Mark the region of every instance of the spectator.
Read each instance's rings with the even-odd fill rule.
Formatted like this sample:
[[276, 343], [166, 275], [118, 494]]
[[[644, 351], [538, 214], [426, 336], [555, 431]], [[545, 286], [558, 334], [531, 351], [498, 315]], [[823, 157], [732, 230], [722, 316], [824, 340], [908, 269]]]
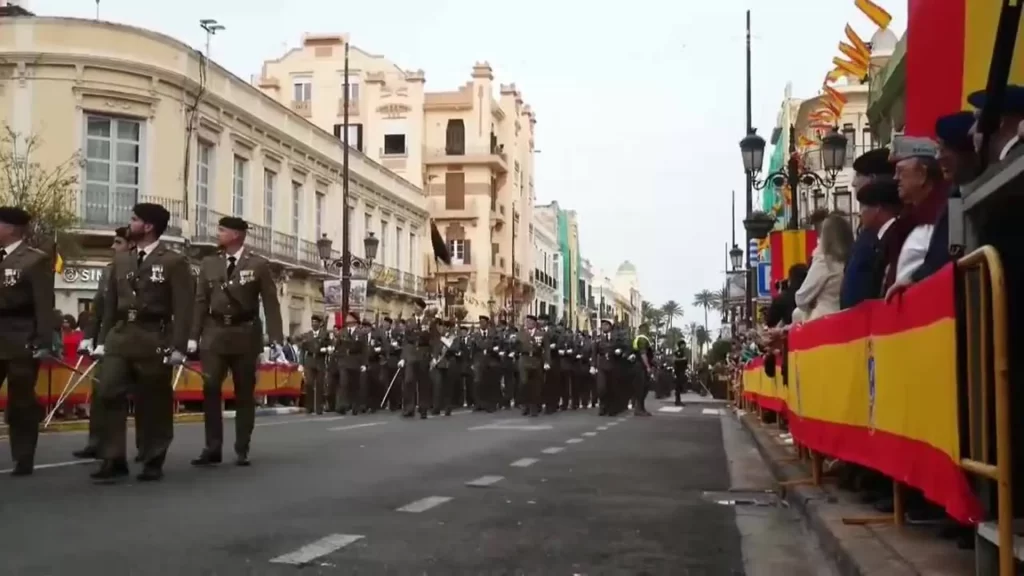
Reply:
[[885, 261], [882, 249], [885, 236], [894, 223], [901, 209], [897, 182], [891, 178], [881, 177], [869, 182], [857, 190], [857, 199], [860, 209], [861, 232], [853, 246], [843, 279], [840, 298], [841, 309], [848, 309], [865, 300], [880, 297], [885, 274]]
[[787, 278], [782, 286], [780, 294], [773, 298], [766, 315], [766, 325], [771, 328], [789, 325], [793, 323], [793, 313], [796, 309], [795, 295], [804, 282], [808, 272], [808, 267], [804, 264], [797, 264], [790, 267]]
[[[1006, 157], [1010, 151], [1024, 144], [1018, 135], [1021, 125], [1024, 120], [1024, 86], [1008, 84], [1005, 93], [1002, 113], [995, 131], [991, 136], [988, 149], [985, 154], [985, 165], [995, 164]], [[980, 111], [985, 107], [987, 100], [987, 94], [985, 90], [981, 90], [968, 95], [968, 103]], [[976, 153], [981, 154], [982, 135], [978, 132], [978, 128], [975, 123], [970, 130]]]
[[853, 236], [851, 225], [842, 215], [832, 214], [823, 221], [819, 243], [812, 256], [812, 261], [803, 284], [795, 293], [795, 302], [798, 310], [793, 314], [795, 322], [804, 319], [813, 320], [840, 310], [840, 291], [844, 270], [852, 248]]
[[74, 317], [69, 314], [65, 314], [62, 318], [61, 328], [62, 348], [62, 354], [65, 361], [73, 364], [77, 356], [78, 347], [83, 338], [83, 332], [78, 328], [78, 323]]

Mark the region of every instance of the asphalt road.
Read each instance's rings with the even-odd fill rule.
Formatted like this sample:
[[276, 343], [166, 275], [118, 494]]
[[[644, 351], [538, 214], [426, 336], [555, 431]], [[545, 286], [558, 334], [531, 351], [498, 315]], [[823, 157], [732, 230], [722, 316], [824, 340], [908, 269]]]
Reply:
[[718, 502], [707, 493], [770, 485], [749, 441], [736, 431], [734, 418], [712, 405], [669, 406], [652, 400], [653, 418], [600, 418], [593, 409], [529, 419], [508, 411], [492, 414], [464, 413], [422, 421], [381, 414], [355, 417], [297, 416], [258, 419], [250, 468], [193, 469], [188, 463], [202, 448], [202, 425], [179, 425], [163, 483], [95, 486], [86, 478], [93, 465], [68, 464], [70, 451], [85, 443], [81, 433], [50, 434], [41, 438], [36, 475], [24, 479], [0, 473], [0, 572], [15, 575], [280, 575], [309, 574], [552, 575], [822, 574], [808, 567], [801, 529], [788, 510], [768, 507], [745, 510]]

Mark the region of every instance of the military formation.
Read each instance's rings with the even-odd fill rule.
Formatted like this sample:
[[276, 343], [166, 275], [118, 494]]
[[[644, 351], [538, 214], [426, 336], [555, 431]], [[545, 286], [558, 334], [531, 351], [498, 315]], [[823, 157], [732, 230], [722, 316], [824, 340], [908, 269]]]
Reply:
[[[255, 392], [258, 363], [268, 337], [271, 358], [284, 358], [280, 303], [268, 261], [245, 246], [248, 223], [234, 216], [220, 219], [217, 234], [218, 252], [203, 258], [194, 277], [188, 258], [161, 239], [170, 221], [170, 212], [156, 203], [135, 204], [128, 225], [114, 231], [113, 260], [103, 272], [94, 302], [94, 324], [87, 329], [78, 353], [95, 358], [94, 370], [80, 371], [52, 355], [54, 280], [52, 254], [28, 245], [31, 215], [19, 207], [0, 207], [0, 321], [0, 381], [8, 384], [7, 422], [15, 477], [32, 475], [42, 410], [34, 392], [41, 361], [57, 362], [93, 383], [88, 444], [74, 456], [100, 461], [90, 477], [97, 483], [117, 483], [130, 475], [126, 437], [130, 398], [135, 413], [137, 480], [159, 482], [173, 437], [174, 371], [200, 371], [204, 384], [205, 449], [191, 462], [195, 466], [216, 466], [224, 461], [222, 383], [230, 373], [235, 393], [234, 464], [248, 467], [256, 406]], [[418, 315], [407, 319], [383, 318], [378, 326], [351, 314], [340, 328], [327, 329], [321, 316], [312, 317], [312, 328], [295, 343], [304, 378], [306, 408], [309, 412], [370, 413], [387, 408], [409, 418], [451, 414], [454, 407], [467, 406], [486, 412], [515, 408], [529, 416], [598, 407], [601, 415], [616, 416], [632, 407], [636, 415], [649, 415], [643, 404], [655, 371], [653, 346], [643, 325], [635, 336], [605, 318], [598, 333], [589, 334], [550, 324], [547, 316], [527, 316], [522, 328], [481, 316], [475, 329], [438, 316], [420, 300]], [[200, 370], [185, 362], [199, 357]]]

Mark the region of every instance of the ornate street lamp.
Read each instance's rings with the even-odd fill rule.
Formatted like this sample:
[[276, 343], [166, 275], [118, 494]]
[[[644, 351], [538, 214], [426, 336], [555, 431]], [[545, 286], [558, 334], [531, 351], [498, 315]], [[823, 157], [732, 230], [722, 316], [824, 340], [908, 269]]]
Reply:
[[789, 131], [789, 159], [786, 169], [773, 172], [761, 180], [756, 179], [763, 164], [766, 141], [752, 129], [740, 142], [744, 170], [748, 177], [753, 188], [759, 190], [765, 188], [769, 183], [778, 188], [789, 186], [792, 196], [791, 211], [788, 229], [799, 229], [799, 206], [797, 192], [800, 186], [810, 187], [815, 186], [828, 189], [834, 187], [838, 173], [842, 170], [846, 162], [847, 139], [834, 126], [831, 132], [822, 139], [820, 148], [821, 164], [825, 173], [824, 177], [811, 170], [801, 170], [796, 148], [796, 127], [791, 124]]
[[[346, 262], [343, 253], [341, 258], [336, 259], [332, 258], [333, 241], [324, 233], [321, 238], [317, 240], [316, 244], [319, 257], [325, 270], [336, 269], [341, 269], [343, 278], [349, 276], [348, 271], [344, 269], [348, 262]], [[374, 233], [370, 232], [364, 240], [364, 253], [368, 268], [376, 257], [379, 244], [379, 239], [376, 238]]]
[[776, 220], [773, 216], [761, 211], [755, 211], [742, 221], [744, 226], [750, 238], [760, 240], [765, 239], [774, 227]]
[[733, 272], [737, 271], [741, 268], [743, 260], [743, 256], [744, 252], [734, 243], [732, 248], [729, 252], [729, 255]]

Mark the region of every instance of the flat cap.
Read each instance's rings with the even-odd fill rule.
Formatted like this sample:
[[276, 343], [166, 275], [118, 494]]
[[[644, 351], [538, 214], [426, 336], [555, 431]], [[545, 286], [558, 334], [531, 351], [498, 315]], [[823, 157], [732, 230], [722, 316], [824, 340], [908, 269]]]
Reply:
[[389, 316], [384, 316], [382, 319], [383, 322], [393, 323], [393, 319]]
[[897, 161], [912, 158], [936, 158], [938, 151], [938, 146], [936, 142], [930, 138], [918, 137], [904, 137], [895, 138], [892, 153], [892, 158]]
[[323, 314], [314, 312], [311, 316], [311, 319], [314, 320], [321, 321], [321, 323], [324, 319], [324, 315]]
[[936, 121], [935, 128], [936, 135], [943, 145], [956, 150], [974, 150], [973, 142], [969, 132], [975, 121], [975, 114], [969, 110], [939, 117]]
[[26, 226], [31, 220], [31, 215], [22, 208], [14, 206], [4, 206], [0, 208], [0, 223], [3, 223], [15, 226]]
[[855, 159], [853, 163], [853, 169], [858, 173], [867, 176], [892, 176], [894, 173], [894, 167], [890, 160], [890, 151], [886, 148], [880, 148], [866, 152]]
[[537, 319], [536, 315], [530, 314], [529, 314], [524, 317], [527, 319], [536, 321]]
[[899, 196], [898, 185], [897, 181], [892, 178], [878, 178], [861, 187], [857, 193], [857, 200], [859, 204], [867, 206], [899, 207], [902, 203]]
[[605, 324], [612, 325], [613, 325], [613, 321], [611, 319], [607, 318], [602, 318], [600, 322], [603, 326]]
[[[1007, 115], [1024, 116], [1024, 86], [1012, 84], [1007, 84], [1005, 91], [1005, 95], [1003, 104], [1002, 115]], [[980, 110], [984, 108], [987, 102], [987, 92], [983, 89], [970, 94], [967, 99], [968, 103], [972, 106]]]
[[134, 206], [132, 210], [136, 217], [147, 223], [151, 224], [158, 227], [166, 227], [170, 219], [170, 212], [164, 207], [155, 203], [139, 203]]
[[233, 216], [224, 216], [219, 220], [218, 225], [223, 228], [236, 231], [244, 232], [248, 230], [248, 224], [244, 219]]

